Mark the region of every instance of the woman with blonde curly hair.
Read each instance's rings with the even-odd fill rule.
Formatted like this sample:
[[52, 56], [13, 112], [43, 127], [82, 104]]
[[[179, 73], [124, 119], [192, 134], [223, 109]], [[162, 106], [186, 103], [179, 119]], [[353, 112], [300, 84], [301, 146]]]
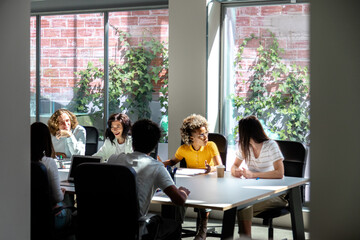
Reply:
[[73, 113], [66, 109], [59, 109], [55, 111], [48, 121], [48, 125], [51, 135], [51, 137], [55, 152], [56, 156], [60, 156], [63, 158], [71, 158], [72, 155], [84, 155], [85, 153], [86, 133], [85, 128], [79, 125], [76, 117]]
[[[208, 121], [201, 115], [192, 114], [184, 119], [182, 126], [180, 129], [181, 137], [184, 144], [178, 148], [173, 158], [163, 162], [165, 166], [172, 166], [185, 159], [187, 167], [190, 168], [206, 169], [206, 173], [208, 173], [216, 170], [215, 166], [223, 164], [217, 147], [215, 143], [211, 141], [208, 141]], [[195, 240], [206, 239], [207, 224], [210, 210], [206, 209], [197, 209], [200, 213], [200, 225], [196, 235]]]

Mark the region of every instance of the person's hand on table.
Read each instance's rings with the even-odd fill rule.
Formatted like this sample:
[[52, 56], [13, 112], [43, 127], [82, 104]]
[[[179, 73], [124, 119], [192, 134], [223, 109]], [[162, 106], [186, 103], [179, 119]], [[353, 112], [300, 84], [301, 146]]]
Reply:
[[205, 174], [206, 174], [212, 171], [212, 170], [211, 166], [207, 163], [207, 160], [205, 160], [205, 165], [206, 169]]
[[187, 197], [190, 193], [190, 190], [182, 186], [178, 188], [180, 189], [179, 190], [185, 193]]
[[248, 179], [249, 178], [254, 178], [254, 177], [253, 174], [254, 176], [253, 172], [252, 172], [249, 170], [244, 168], [243, 167], [241, 171], [243, 176]]
[[55, 155], [61, 159], [63, 159], [67, 157], [68, 156], [64, 153], [60, 152], [56, 152]]
[[231, 173], [232, 175], [233, 176], [239, 178], [243, 177], [242, 176], [243, 171], [241, 169], [237, 168], [236, 169], [232, 169]]

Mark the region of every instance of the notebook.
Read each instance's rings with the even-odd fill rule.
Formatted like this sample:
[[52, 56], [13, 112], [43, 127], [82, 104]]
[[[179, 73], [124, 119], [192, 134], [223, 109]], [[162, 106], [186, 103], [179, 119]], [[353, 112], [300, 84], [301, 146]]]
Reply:
[[79, 164], [87, 162], [100, 163], [101, 157], [93, 156], [74, 155], [72, 157], [71, 164], [67, 180], [65, 180], [61, 181], [60, 185], [63, 186], [74, 186], [74, 180], [76, 169], [76, 168]]

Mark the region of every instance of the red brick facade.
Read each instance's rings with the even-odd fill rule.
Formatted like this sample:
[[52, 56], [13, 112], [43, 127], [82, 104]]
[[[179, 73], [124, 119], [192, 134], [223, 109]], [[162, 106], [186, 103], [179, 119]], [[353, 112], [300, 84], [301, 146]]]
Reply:
[[[104, 50], [104, 17], [102, 13], [96, 13], [92, 14], [61, 15], [51, 16], [41, 16], [41, 96], [64, 105], [65, 105], [72, 99], [74, 83], [78, 78], [75, 73], [85, 68], [90, 61], [101, 68], [103, 68]], [[161, 41], [168, 42], [168, 9], [163, 10], [134, 11], [122, 12], [113, 12], [109, 13], [109, 24], [119, 28], [131, 34], [132, 38], [131, 43], [136, 46], [144, 34], [151, 35]], [[31, 17], [31, 81], [30, 85], [32, 93], [35, 93], [36, 84], [35, 79], [36, 27], [36, 17]], [[119, 60], [121, 54], [118, 50], [118, 41], [112, 26], [109, 29], [109, 52], [110, 60]], [[155, 91], [158, 91], [159, 87], [157, 85]]]

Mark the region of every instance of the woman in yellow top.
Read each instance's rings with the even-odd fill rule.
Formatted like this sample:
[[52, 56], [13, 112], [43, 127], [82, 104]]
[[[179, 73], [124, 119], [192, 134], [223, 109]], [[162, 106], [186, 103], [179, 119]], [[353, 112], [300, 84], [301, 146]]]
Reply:
[[[208, 141], [208, 124], [206, 119], [200, 115], [192, 114], [183, 120], [182, 128], [180, 129], [182, 141], [185, 143], [179, 147], [176, 152], [173, 158], [163, 162], [165, 166], [172, 166], [178, 163], [184, 158], [186, 162], [188, 168], [195, 168], [206, 169], [206, 173], [208, 173], [216, 170], [215, 166], [222, 165], [222, 161], [217, 147], [215, 143], [211, 141]], [[199, 209], [201, 219], [199, 228], [195, 239], [198, 240], [202, 239], [206, 239], [207, 222], [209, 216], [210, 210], [204, 209]]]

